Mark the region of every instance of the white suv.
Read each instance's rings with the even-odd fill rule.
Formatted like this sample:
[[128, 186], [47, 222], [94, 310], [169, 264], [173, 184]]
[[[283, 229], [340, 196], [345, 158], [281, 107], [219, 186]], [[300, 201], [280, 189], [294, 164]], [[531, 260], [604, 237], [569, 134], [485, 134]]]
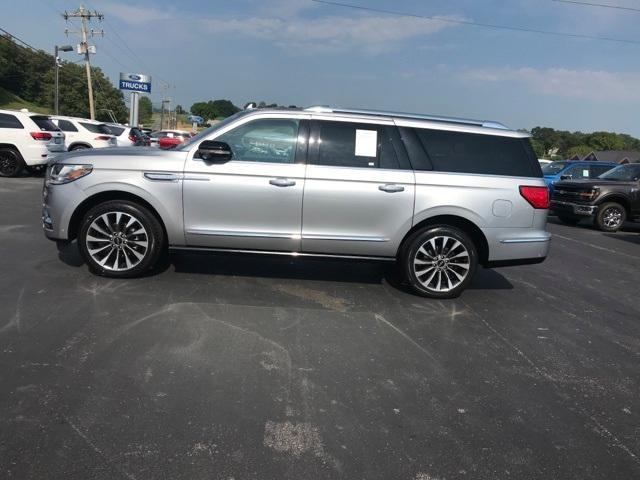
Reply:
[[100, 148], [117, 146], [117, 141], [116, 136], [112, 134], [108, 126], [102, 122], [86, 119], [70, 117], [54, 116], [52, 119], [60, 129], [65, 133], [67, 142], [67, 150], [72, 151], [93, 148]]
[[57, 154], [65, 151], [65, 136], [51, 120], [48, 116], [31, 112], [27, 110], [18, 111], [10, 110], [0, 110], [0, 176], [9, 177], [17, 176], [26, 167], [31, 170], [41, 166], [45, 167], [49, 159]]

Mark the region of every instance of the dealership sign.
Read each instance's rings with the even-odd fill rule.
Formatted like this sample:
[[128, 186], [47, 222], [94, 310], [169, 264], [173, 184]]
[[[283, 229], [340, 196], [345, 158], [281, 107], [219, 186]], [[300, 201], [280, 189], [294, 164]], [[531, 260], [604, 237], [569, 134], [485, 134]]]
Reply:
[[124, 73], [120, 73], [120, 78], [119, 87], [121, 90], [125, 90], [141, 92], [146, 93], [151, 93], [151, 76], [140, 74]]

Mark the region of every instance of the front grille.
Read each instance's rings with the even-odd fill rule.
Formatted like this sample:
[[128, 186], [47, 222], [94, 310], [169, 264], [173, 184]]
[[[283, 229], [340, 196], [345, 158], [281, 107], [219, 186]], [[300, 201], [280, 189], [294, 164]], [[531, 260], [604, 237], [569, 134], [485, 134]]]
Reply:
[[582, 189], [584, 188], [574, 187], [556, 186], [553, 191], [552, 200], [555, 200], [569, 202], [584, 202], [584, 199], [580, 197], [580, 193], [588, 190]]

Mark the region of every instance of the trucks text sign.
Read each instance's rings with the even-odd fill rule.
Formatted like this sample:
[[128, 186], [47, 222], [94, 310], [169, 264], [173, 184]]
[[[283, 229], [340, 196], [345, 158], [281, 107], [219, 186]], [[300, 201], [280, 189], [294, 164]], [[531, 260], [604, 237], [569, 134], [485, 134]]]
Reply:
[[120, 73], [119, 89], [123, 90], [138, 91], [138, 92], [151, 93], [151, 76], [140, 74], [124, 73]]

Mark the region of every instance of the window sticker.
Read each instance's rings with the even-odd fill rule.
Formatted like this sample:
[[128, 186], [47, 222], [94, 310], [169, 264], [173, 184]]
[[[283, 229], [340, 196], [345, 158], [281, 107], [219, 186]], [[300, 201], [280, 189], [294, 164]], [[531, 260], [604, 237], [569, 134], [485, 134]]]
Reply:
[[584, 177], [588, 177], [589, 175], [589, 170], [587, 169], [583, 169], [582, 174]]
[[377, 130], [366, 130], [356, 129], [355, 156], [368, 157], [377, 157]]

